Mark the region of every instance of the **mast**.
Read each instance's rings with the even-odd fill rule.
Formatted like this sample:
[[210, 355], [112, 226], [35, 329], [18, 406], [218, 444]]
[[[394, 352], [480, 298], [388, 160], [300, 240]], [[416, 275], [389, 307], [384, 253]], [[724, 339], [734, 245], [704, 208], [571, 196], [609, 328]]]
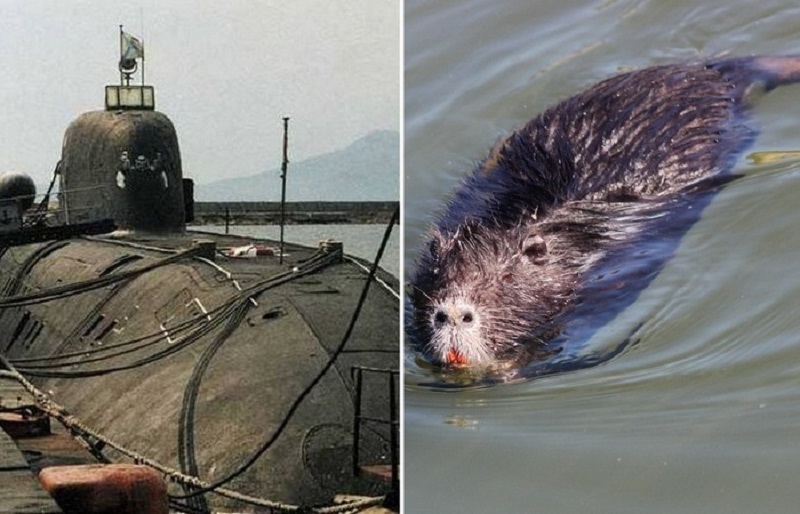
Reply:
[[283, 149], [283, 157], [281, 169], [281, 195], [280, 218], [280, 250], [279, 263], [283, 265], [284, 247], [284, 235], [285, 213], [286, 191], [286, 187], [288, 160], [288, 125], [289, 117], [283, 117], [284, 126]]

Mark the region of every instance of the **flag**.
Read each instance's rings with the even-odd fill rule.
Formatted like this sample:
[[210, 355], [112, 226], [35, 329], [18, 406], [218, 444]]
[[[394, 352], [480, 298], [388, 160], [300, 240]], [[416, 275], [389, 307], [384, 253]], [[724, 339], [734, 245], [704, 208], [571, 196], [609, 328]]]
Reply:
[[140, 58], [144, 58], [144, 50], [143, 43], [137, 38], [127, 32], [121, 31], [121, 53], [120, 64], [122, 68], [129, 69], [135, 67], [135, 61]]

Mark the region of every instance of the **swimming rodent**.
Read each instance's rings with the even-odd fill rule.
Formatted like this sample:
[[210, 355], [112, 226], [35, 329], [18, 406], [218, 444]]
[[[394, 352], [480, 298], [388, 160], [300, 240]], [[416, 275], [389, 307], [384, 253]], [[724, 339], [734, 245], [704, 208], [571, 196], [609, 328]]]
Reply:
[[617, 75], [557, 104], [497, 143], [465, 180], [430, 227], [410, 280], [409, 296], [413, 309], [410, 322], [421, 353], [436, 365], [471, 368], [492, 367], [511, 361], [546, 341], [552, 320], [575, 304], [588, 271], [619, 248], [636, 243], [659, 228], [660, 214], [691, 208], [691, 198], [725, 183], [737, 156], [755, 135], [743, 122], [755, 88], [763, 91], [800, 80], [800, 56], [731, 58], [653, 67]]

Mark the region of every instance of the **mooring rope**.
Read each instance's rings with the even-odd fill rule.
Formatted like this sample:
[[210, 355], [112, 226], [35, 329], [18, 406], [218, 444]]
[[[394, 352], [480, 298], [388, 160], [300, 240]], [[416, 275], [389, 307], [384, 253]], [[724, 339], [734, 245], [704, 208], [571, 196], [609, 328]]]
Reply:
[[0, 362], [7, 370], [0, 371], [0, 378], [10, 378], [16, 380], [34, 399], [39, 409], [58, 421], [66, 428], [101, 442], [133, 460], [137, 464], [145, 465], [159, 471], [171, 482], [214, 493], [232, 499], [285, 512], [309, 511], [320, 514], [339, 514], [381, 504], [384, 498], [380, 497], [365, 498], [345, 504], [308, 508], [257, 497], [220, 487], [210, 488], [211, 484], [195, 476], [185, 474], [174, 468], [167, 466], [127, 448], [87, 426], [25, 378], [1, 353]]

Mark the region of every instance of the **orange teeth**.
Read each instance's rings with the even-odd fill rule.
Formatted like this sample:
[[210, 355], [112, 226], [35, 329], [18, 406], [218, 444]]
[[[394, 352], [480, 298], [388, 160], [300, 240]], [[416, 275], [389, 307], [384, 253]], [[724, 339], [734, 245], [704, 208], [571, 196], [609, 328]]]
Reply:
[[454, 349], [450, 349], [447, 354], [445, 359], [448, 364], [459, 364], [464, 365], [468, 364], [466, 357], [461, 353]]

